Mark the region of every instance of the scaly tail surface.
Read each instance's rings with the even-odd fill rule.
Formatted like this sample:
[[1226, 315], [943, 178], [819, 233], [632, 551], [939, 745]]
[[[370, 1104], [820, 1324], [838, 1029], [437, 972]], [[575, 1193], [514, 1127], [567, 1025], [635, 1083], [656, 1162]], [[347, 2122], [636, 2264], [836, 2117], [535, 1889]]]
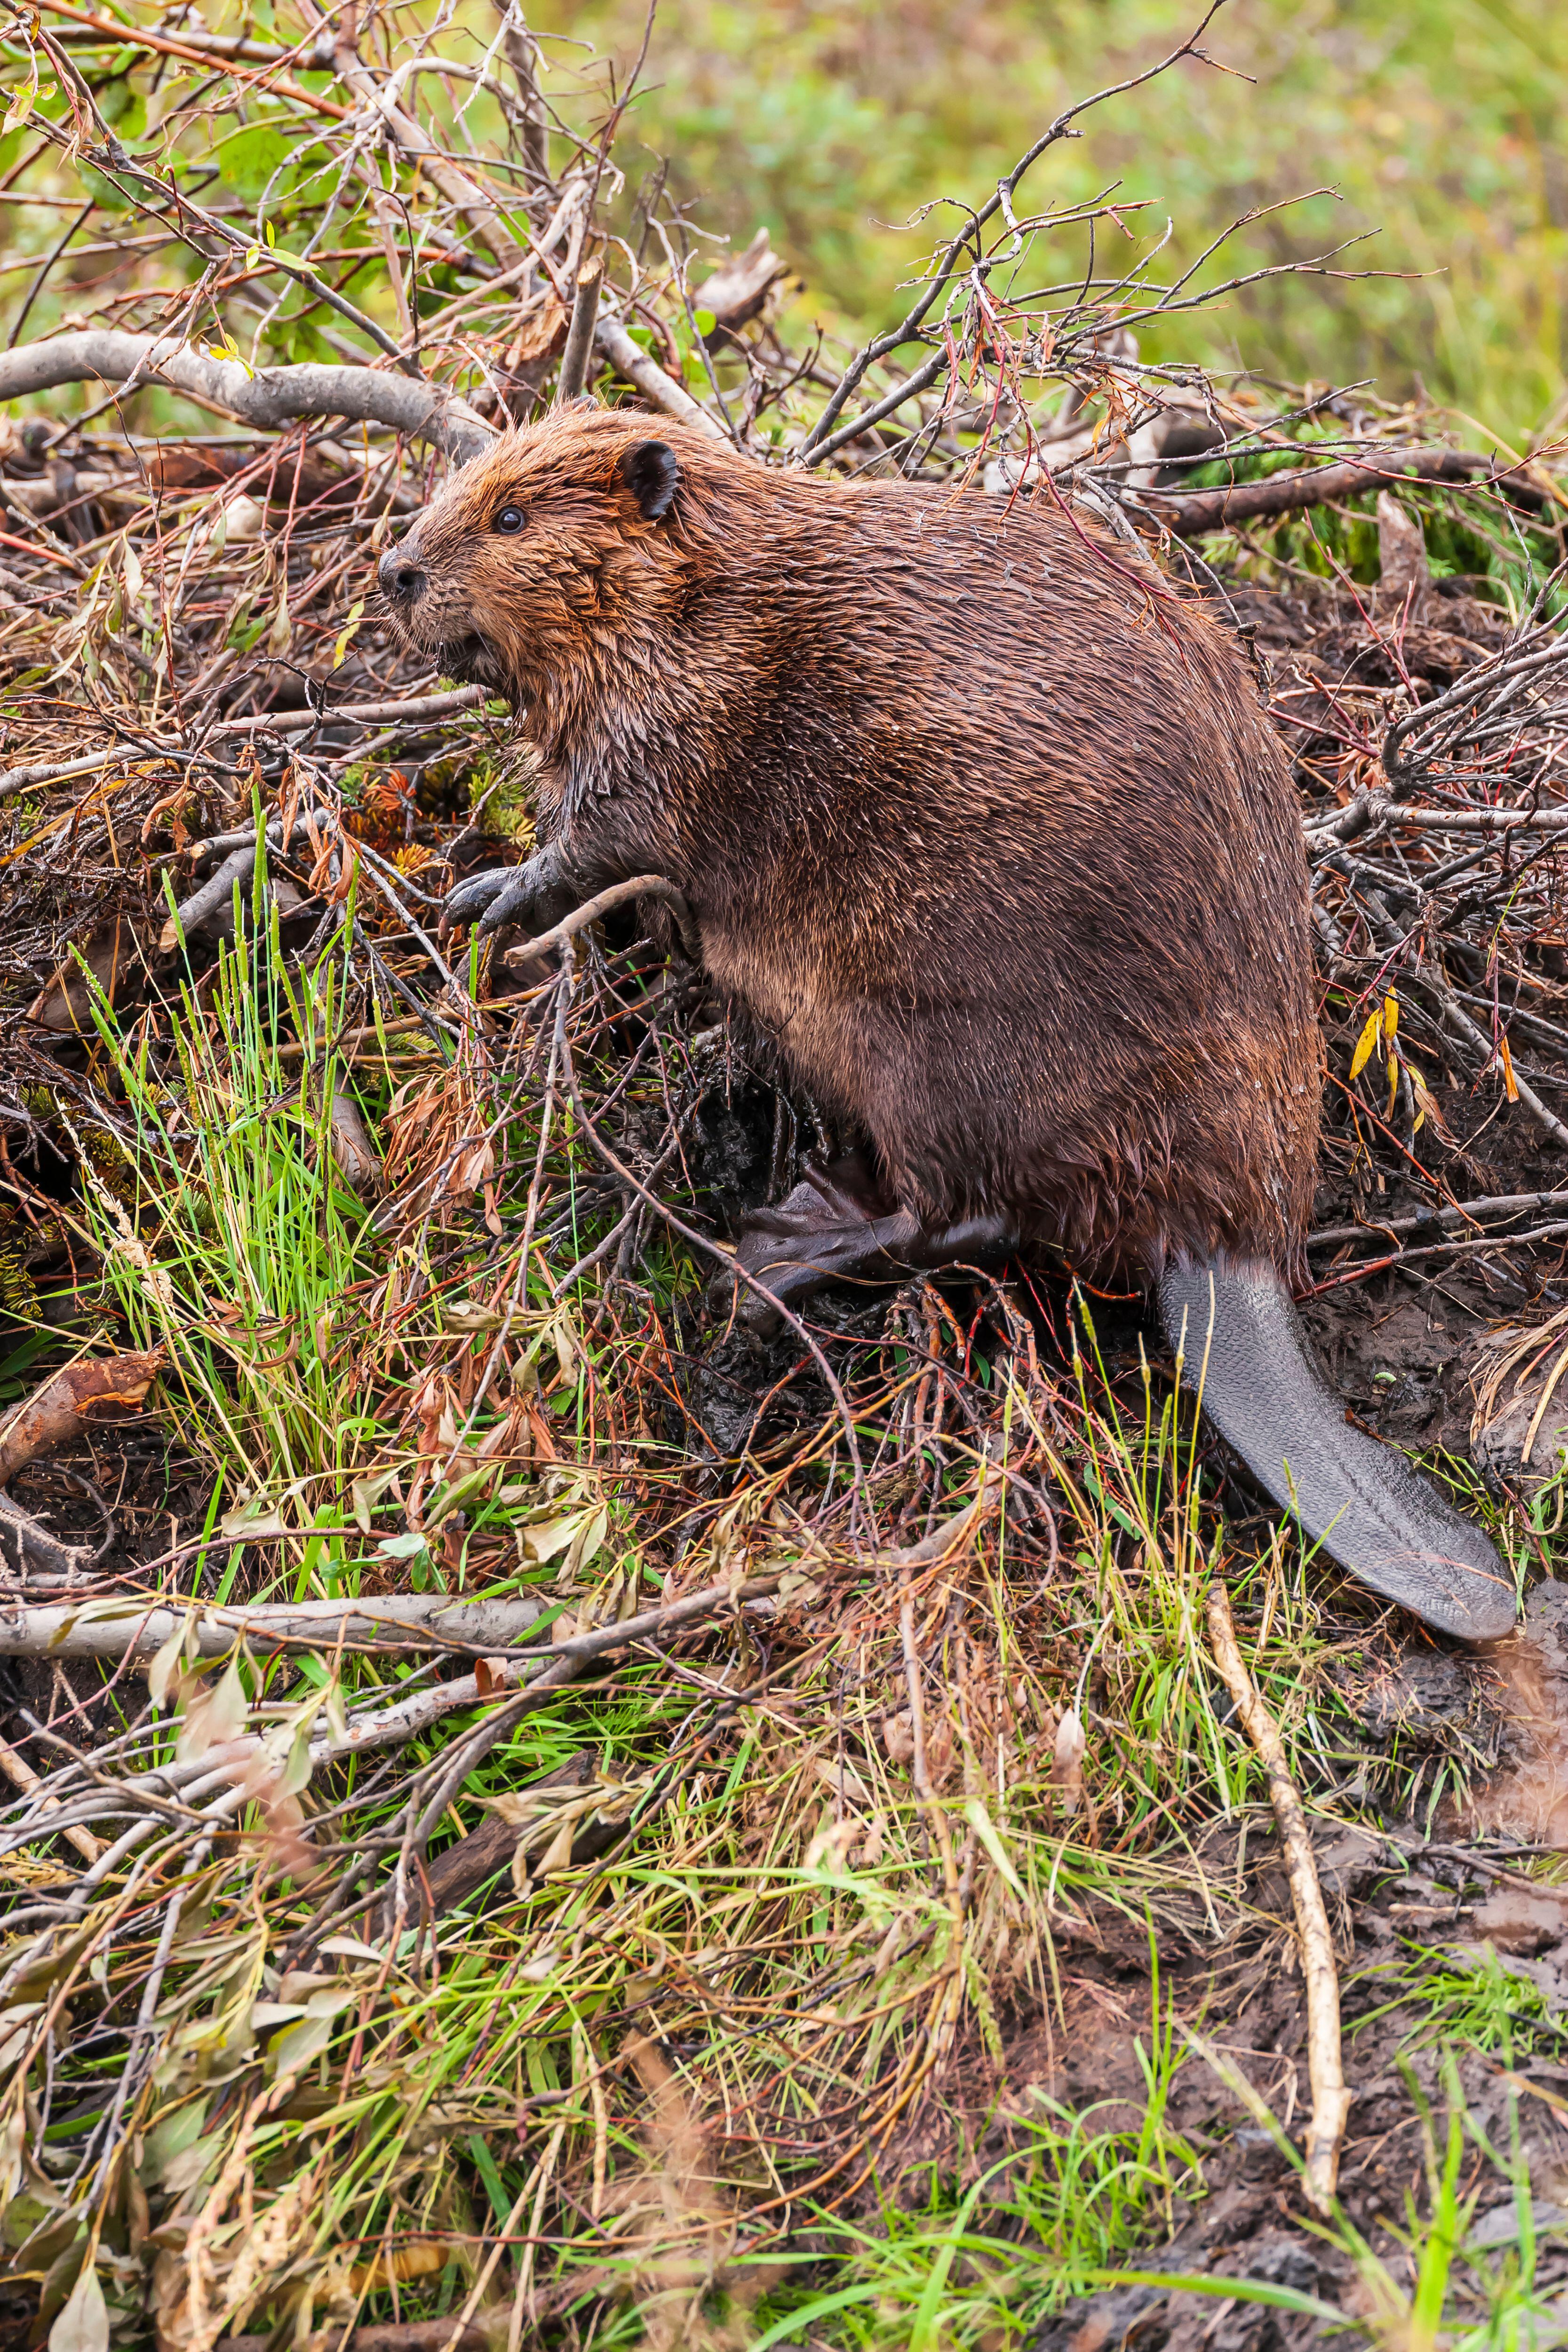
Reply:
[[1429, 1625], [1470, 1643], [1485, 1643], [1510, 1632], [1517, 1617], [1514, 1578], [1485, 1534], [1451, 1507], [1400, 1454], [1346, 1423], [1343, 1406], [1313, 1364], [1289, 1293], [1278, 1271], [1268, 1265], [1172, 1265], [1160, 1280], [1160, 1298], [1165, 1330], [1183, 1360], [1183, 1384], [1200, 1394], [1203, 1409], [1265, 1488], [1338, 1563], [1371, 1590], [1403, 1605]]

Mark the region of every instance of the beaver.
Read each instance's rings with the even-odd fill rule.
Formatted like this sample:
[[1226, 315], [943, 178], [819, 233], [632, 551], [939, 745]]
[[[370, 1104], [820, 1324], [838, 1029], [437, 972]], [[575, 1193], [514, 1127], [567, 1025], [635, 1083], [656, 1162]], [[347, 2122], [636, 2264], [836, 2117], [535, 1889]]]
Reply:
[[785, 1305], [831, 1279], [897, 1277], [957, 1259], [1056, 1251], [1085, 1279], [1151, 1287], [1200, 1405], [1272, 1496], [1353, 1577], [1439, 1628], [1474, 1643], [1505, 1633], [1516, 1614], [1512, 1580], [1489, 1542], [1391, 1450], [1353, 1428], [1310, 1359], [1291, 1301], [1313, 1194], [1322, 1059], [1313, 1005], [1306, 859], [1290, 776], [1236, 648], [1197, 603], [1076, 510], [1040, 497], [1005, 502], [945, 485], [822, 480], [629, 413], [571, 408], [506, 437], [454, 477], [379, 566], [388, 614], [405, 641], [449, 674], [510, 696], [538, 762], [540, 847], [525, 865], [478, 874], [449, 895], [446, 922], [539, 930], [606, 884], [657, 873], [686, 898], [705, 968], [858, 1146], [742, 1231], [739, 1263]]

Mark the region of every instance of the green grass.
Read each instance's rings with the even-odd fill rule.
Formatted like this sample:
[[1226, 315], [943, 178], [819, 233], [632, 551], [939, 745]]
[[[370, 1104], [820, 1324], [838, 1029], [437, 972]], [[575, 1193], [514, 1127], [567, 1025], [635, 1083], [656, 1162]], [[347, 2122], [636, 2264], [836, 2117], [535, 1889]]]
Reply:
[[[249, 921], [200, 983], [122, 1031], [100, 1006], [104, 1118], [121, 1139], [86, 1199], [107, 1286], [97, 1303], [117, 1333], [170, 1349], [170, 1433], [213, 1481], [206, 1531], [226, 1591], [399, 1591], [422, 1577], [502, 1592], [526, 1585], [552, 1611], [614, 1617], [677, 1569], [682, 1587], [788, 1567], [796, 1582], [775, 1617], [716, 1622], [700, 1648], [618, 1664], [515, 1722], [482, 1755], [460, 1747], [482, 1727], [473, 1712], [446, 1716], [388, 1760], [363, 1755], [300, 1790], [318, 1861], [291, 1850], [260, 1805], [193, 1867], [119, 2153], [106, 2172], [93, 2135], [124, 2061], [123, 2023], [142, 2000], [190, 1834], [178, 1814], [157, 1822], [131, 1869], [47, 1948], [12, 1949], [5, 2002], [54, 2001], [70, 2012], [0, 2091], [0, 2124], [48, 2108], [4, 2227], [49, 2317], [65, 2304], [95, 2231], [100, 2280], [119, 2335], [133, 2342], [148, 2295], [147, 2227], [191, 2260], [227, 2331], [453, 2315], [472, 2302], [498, 2329], [560, 2344], [689, 2345], [695, 2352], [793, 2338], [837, 2352], [916, 2345], [1005, 2352], [1073, 2296], [1158, 2266], [1159, 2250], [1202, 2195], [1236, 2116], [1191, 2134], [1173, 2119], [1201, 1992], [1163, 1963], [1165, 1937], [1196, 1950], [1252, 1935], [1241, 1857], [1268, 1836], [1267, 1793], [1204, 1636], [1208, 1581], [1220, 1573], [1310, 1811], [1325, 1825], [1432, 1798], [1429, 1759], [1368, 1749], [1342, 1671], [1377, 1643], [1265, 1524], [1243, 1536], [1215, 1518], [1190, 1412], [1124, 1341], [1119, 1354], [1079, 1299], [1062, 1307], [1065, 1352], [1054, 1358], [1005, 1294], [963, 1322], [951, 1303], [895, 1309], [881, 1339], [845, 1351], [862, 1457], [905, 1531], [976, 1490], [987, 1432], [1026, 1485], [991, 1507], [976, 1538], [914, 1576], [910, 1592], [932, 1790], [917, 1790], [897, 1731], [909, 1697], [898, 1590], [837, 1535], [804, 1557], [802, 1529], [840, 1487], [847, 1458], [833, 1413], [694, 1490], [687, 1441], [668, 1417], [699, 1270], [660, 1242], [617, 1293], [600, 1269], [558, 1298], [552, 1282], [604, 1223], [582, 1193], [582, 1142], [558, 1115], [546, 1133], [541, 1067], [414, 1055], [365, 1074], [365, 1102], [415, 1212], [378, 1221], [331, 1164], [331, 1087], [344, 1028], [365, 1025], [364, 968], [350, 931], [355, 901], [308, 973], [295, 971], [268, 929], [258, 882]], [[1512, 2184], [1515, 2149], [1488, 2152], [1451, 2095], [1414, 2194], [1389, 2219], [1408, 2243], [1335, 2221], [1364, 2288], [1363, 2341], [1519, 2343], [1536, 2321], [1535, 2253], [1459, 2253], [1479, 2162]], [[486, 1808], [585, 1749], [595, 1783], [563, 1810], [517, 1887], [501, 1873], [427, 1930], [413, 1909], [395, 1947], [380, 1942], [380, 1894], [322, 1922], [339, 1874], [356, 1863], [382, 1890], [408, 1824], [451, 1775], [428, 1851], [437, 1857]], [[1150, 1954], [1128, 2027], [1137, 2073], [1114, 2097], [1048, 2085], [1016, 2098], [1005, 2068], [1021, 2029], [1078, 2017], [1074, 1939], [1087, 1923]], [[390, 1660], [261, 1658], [237, 1645], [231, 1700], [280, 1738], [318, 1706], [363, 1707], [397, 1697], [409, 1670]], [[1415, 2031], [1510, 2065], [1547, 2023], [1485, 1970], [1390, 1987]], [[488, 1199], [479, 1170], [450, 1198], [429, 1189], [463, 1137], [498, 1138]], [[590, 1087], [618, 1075], [586, 1040], [597, 1015], [585, 993], [578, 1066]], [[596, 1858], [569, 1858], [595, 1812], [629, 1832]], [[1064, 1717], [1084, 1735], [1080, 1785], [1054, 1767]], [[142, 1764], [175, 1749], [178, 1721], [142, 1722]], [[1016, 1491], [1048, 1502], [1055, 1536], [1024, 1532]], [[521, 1258], [529, 1192], [554, 1239]]]

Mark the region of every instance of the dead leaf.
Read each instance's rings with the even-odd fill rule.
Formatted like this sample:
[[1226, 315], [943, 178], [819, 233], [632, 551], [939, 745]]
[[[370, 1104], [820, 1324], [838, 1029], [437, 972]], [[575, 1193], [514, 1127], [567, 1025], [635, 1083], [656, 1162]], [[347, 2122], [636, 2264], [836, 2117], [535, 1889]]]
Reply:
[[883, 1744], [889, 1761], [905, 1767], [912, 1762], [915, 1751], [911, 1714], [906, 1707], [885, 1718], [882, 1725]]
[[107, 2309], [94, 2263], [88, 2263], [71, 2293], [54, 2322], [47, 2338], [49, 2352], [109, 2352], [109, 2326]]
[[1073, 1810], [1082, 1798], [1082, 1767], [1087, 1743], [1084, 1727], [1076, 1710], [1068, 1707], [1059, 1718], [1055, 1736], [1053, 1759], [1048, 1775], [1049, 1783], [1060, 1793], [1066, 1810]]

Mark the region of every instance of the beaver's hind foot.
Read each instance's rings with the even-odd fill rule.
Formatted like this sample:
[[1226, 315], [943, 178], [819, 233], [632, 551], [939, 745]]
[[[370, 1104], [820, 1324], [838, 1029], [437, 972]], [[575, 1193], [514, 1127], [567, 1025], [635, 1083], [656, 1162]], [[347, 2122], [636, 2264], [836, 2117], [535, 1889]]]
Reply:
[[750, 1283], [723, 1268], [710, 1285], [710, 1300], [716, 1312], [725, 1312], [733, 1301], [737, 1321], [763, 1336], [772, 1335], [782, 1319], [769, 1300], [792, 1309], [831, 1283], [889, 1286], [955, 1264], [998, 1265], [1015, 1246], [1016, 1236], [1001, 1218], [973, 1218], [928, 1226], [893, 1202], [863, 1156], [854, 1152], [826, 1165], [809, 1166], [805, 1177], [777, 1207], [754, 1212], [741, 1230], [734, 1260]]

